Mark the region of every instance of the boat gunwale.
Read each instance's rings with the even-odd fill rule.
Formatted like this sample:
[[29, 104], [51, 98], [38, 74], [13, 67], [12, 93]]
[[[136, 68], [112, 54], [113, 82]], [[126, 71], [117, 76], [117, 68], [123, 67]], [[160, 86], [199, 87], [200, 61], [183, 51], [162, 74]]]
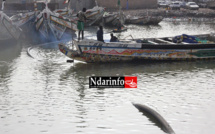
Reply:
[[[79, 44], [82, 42], [77, 42], [77, 46], [80, 47], [93, 47], [106, 48], [123, 49], [142, 49], [140, 50], [145, 49], [215, 49], [215, 43], [201, 43], [203, 44], [195, 43], [186, 44], [180, 43], [176, 44], [160, 43], [156, 44], [146, 43], [136, 43], [128, 42], [130, 43], [120, 42], [101, 42], [97, 41], [99, 42], [94, 42], [98, 44], [99, 45], [91, 44], [93, 45], [87, 44]], [[140, 47], [129, 47], [129, 45], [136, 45], [134, 44], [141, 45]], [[102, 45], [104, 44], [109, 45], [108, 46]], [[91, 40], [89, 40], [89, 43], [91, 43]], [[125, 45], [123, 46], [118, 46], [120, 45]], [[110, 45], [107, 44], [112, 44]], [[117, 46], [114, 46], [115, 45]], [[125, 46], [126, 45], [128, 46]]]
[[142, 44], [142, 46], [140, 48], [136, 47], [123, 47], [115, 46], [117, 47], [111, 46], [100, 46], [84, 45], [77, 45], [80, 47], [92, 47], [99, 48], [97, 47], [102, 48], [106, 48], [121, 49], [137, 49], [141, 50], [145, 49], [164, 50], [170, 49], [175, 50], [180, 50], [184, 49], [185, 50], [190, 49], [188, 50], [193, 49], [193, 50], [196, 49], [215, 49], [215, 44], [206, 44], [202, 45], [196, 44], [189, 44], [173, 45], [161, 45], [157, 44], [159, 45], [151, 44]]

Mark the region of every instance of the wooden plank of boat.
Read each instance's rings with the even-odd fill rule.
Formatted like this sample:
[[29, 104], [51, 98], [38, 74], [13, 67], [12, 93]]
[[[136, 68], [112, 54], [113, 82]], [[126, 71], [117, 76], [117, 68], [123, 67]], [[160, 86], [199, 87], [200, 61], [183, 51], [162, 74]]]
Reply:
[[16, 27], [16, 26], [12, 24], [11, 20], [7, 18], [3, 18], [2, 23], [10, 34], [11, 36], [17, 40], [18, 40], [21, 34], [22, 30], [18, 27]]
[[188, 44], [190, 43], [182, 42], [180, 43], [184, 44]]
[[175, 43], [168, 41], [158, 38], [154, 39], [157, 40], [161, 42], [171, 44], [175, 45], [177, 43]]
[[167, 39], [172, 40], [172, 38], [169, 38]]
[[148, 40], [149, 43], [154, 44], [158, 44], [158, 43]]

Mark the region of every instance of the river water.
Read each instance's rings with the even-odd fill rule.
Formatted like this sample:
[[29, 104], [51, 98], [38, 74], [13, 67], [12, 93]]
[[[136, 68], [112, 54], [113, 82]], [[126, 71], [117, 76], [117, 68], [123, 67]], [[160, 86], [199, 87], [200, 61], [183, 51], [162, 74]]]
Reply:
[[[0, 49], [0, 134], [72, 134], [76, 133], [85, 134], [147, 134], [161, 134], [165, 133], [150, 119], [138, 111], [131, 103], [138, 103], [146, 105], [155, 110], [163, 116], [177, 134], [213, 134], [215, 130], [215, 117], [214, 113], [215, 107], [215, 61], [177, 62], [159, 62], [137, 63], [125, 63], [91, 64], [76, 61], [73, 63], [67, 63], [68, 58], [61, 54], [57, 49], [58, 42], [38, 45], [33, 45], [25, 40], [21, 40], [16, 43]], [[128, 38], [131, 34], [134, 38], [157, 37], [171, 36], [183, 34], [200, 34], [214, 32], [215, 28], [214, 24], [183, 23], [175, 24], [168, 22], [162, 22], [157, 26], [142, 26], [128, 25], [128, 31], [117, 35], [121, 39]], [[137, 76], [137, 89], [109, 88], [103, 89], [89, 88], [89, 76]], [[94, 35], [97, 29], [96, 27], [86, 29], [85, 36], [90, 36]], [[104, 38], [109, 38], [109, 34], [106, 34]], [[111, 30], [105, 29], [105, 34]]]

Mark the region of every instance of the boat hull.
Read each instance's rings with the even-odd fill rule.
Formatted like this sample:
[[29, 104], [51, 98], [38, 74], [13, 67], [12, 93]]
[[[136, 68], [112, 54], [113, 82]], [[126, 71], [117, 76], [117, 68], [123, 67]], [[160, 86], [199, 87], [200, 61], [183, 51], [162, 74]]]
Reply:
[[37, 15], [35, 26], [37, 32], [41, 34], [44, 39], [45, 37], [45, 40], [58, 40], [62, 39], [63, 36], [66, 31], [71, 31], [71, 33], [75, 33], [77, 30], [77, 21], [72, 17], [69, 19], [58, 14], [49, 10], [50, 9], [46, 8], [41, 13]]
[[164, 18], [160, 16], [156, 17], [147, 16], [145, 17], [127, 17], [125, 23], [128, 24], [143, 25], [158, 25], [163, 19]]
[[168, 61], [175, 61], [196, 60], [204, 60], [215, 59], [215, 44], [205, 44], [201, 45], [197, 44], [183, 45], [185, 44], [177, 45], [170, 45], [166, 44], [158, 45], [145, 44], [137, 43], [133, 44], [129, 43], [104, 43], [96, 41], [84, 41], [80, 42], [76, 42], [76, 50], [71, 50], [61, 43], [59, 46], [60, 51], [70, 58], [77, 60], [78, 60], [91, 63], [94, 62], [114, 62], [138, 60], [145, 60]]
[[97, 6], [93, 8], [86, 11], [86, 17], [90, 20], [87, 20], [86, 25], [87, 26], [95, 25], [99, 25], [101, 22], [105, 9], [103, 7], [99, 7]]
[[30, 12], [26, 13], [23, 13], [22, 15], [22, 13], [14, 15], [11, 17], [10, 18], [12, 21], [13, 25], [17, 26], [18, 27], [24, 27], [29, 25], [29, 23], [33, 23], [33, 22], [35, 19], [35, 12]]
[[125, 24], [125, 18], [126, 18], [124, 14], [123, 13], [119, 14], [121, 13], [108, 13], [104, 14], [104, 15], [102, 19], [102, 23], [103, 22], [105, 26], [116, 27], [118, 25], [119, 21], [119, 19], [121, 24]]
[[142, 25], [146, 24], [148, 21], [149, 20], [145, 17], [146, 18], [142, 17], [136, 17], [134, 18], [126, 18], [125, 24], [126, 23], [127, 24], [131, 24]]
[[1, 16], [0, 21], [0, 40], [4, 40], [13, 39], [18, 40], [21, 35], [22, 31], [20, 28], [14, 25], [13, 25], [11, 20], [7, 15], [2, 12], [0, 12], [0, 18]]

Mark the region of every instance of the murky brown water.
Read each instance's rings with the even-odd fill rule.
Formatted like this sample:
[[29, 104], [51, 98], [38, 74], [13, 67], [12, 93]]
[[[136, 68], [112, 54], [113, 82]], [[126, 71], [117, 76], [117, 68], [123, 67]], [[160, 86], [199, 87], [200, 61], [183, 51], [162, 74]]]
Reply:
[[[137, 110], [131, 102], [144, 104], [158, 111], [167, 121], [172, 127], [177, 134], [203, 134], [212, 134], [215, 130], [215, 117], [214, 113], [215, 107], [215, 61], [179, 62], [139, 63], [129, 63], [89, 64], [75, 61], [75, 64], [66, 63], [67, 58], [56, 49], [57, 43], [46, 44], [41, 47], [28, 44], [21, 40], [16, 44], [12, 45], [0, 50], [0, 134], [38, 134], [42, 133], [53, 134], [71, 134], [75, 133], [90, 134], [103, 134], [107, 133], [116, 134], [140, 134], [144, 133], [151, 134], [160, 134], [164, 133], [157, 125]], [[140, 26], [128, 25], [129, 31], [116, 35], [122, 39], [132, 34], [133, 38], [150, 37], [158, 37], [179, 35], [184, 33], [189, 34], [209, 33], [215, 31], [215, 26], [207, 24], [175, 24], [163, 22], [158, 26]], [[89, 89], [88, 80], [88, 76], [138, 76], [138, 89]], [[96, 32], [96, 28], [88, 28], [86, 32], [86, 36], [91, 36]], [[31, 57], [26, 53], [31, 46], [30, 53]], [[108, 33], [111, 29], [105, 29]], [[109, 34], [104, 36], [109, 37]]]

